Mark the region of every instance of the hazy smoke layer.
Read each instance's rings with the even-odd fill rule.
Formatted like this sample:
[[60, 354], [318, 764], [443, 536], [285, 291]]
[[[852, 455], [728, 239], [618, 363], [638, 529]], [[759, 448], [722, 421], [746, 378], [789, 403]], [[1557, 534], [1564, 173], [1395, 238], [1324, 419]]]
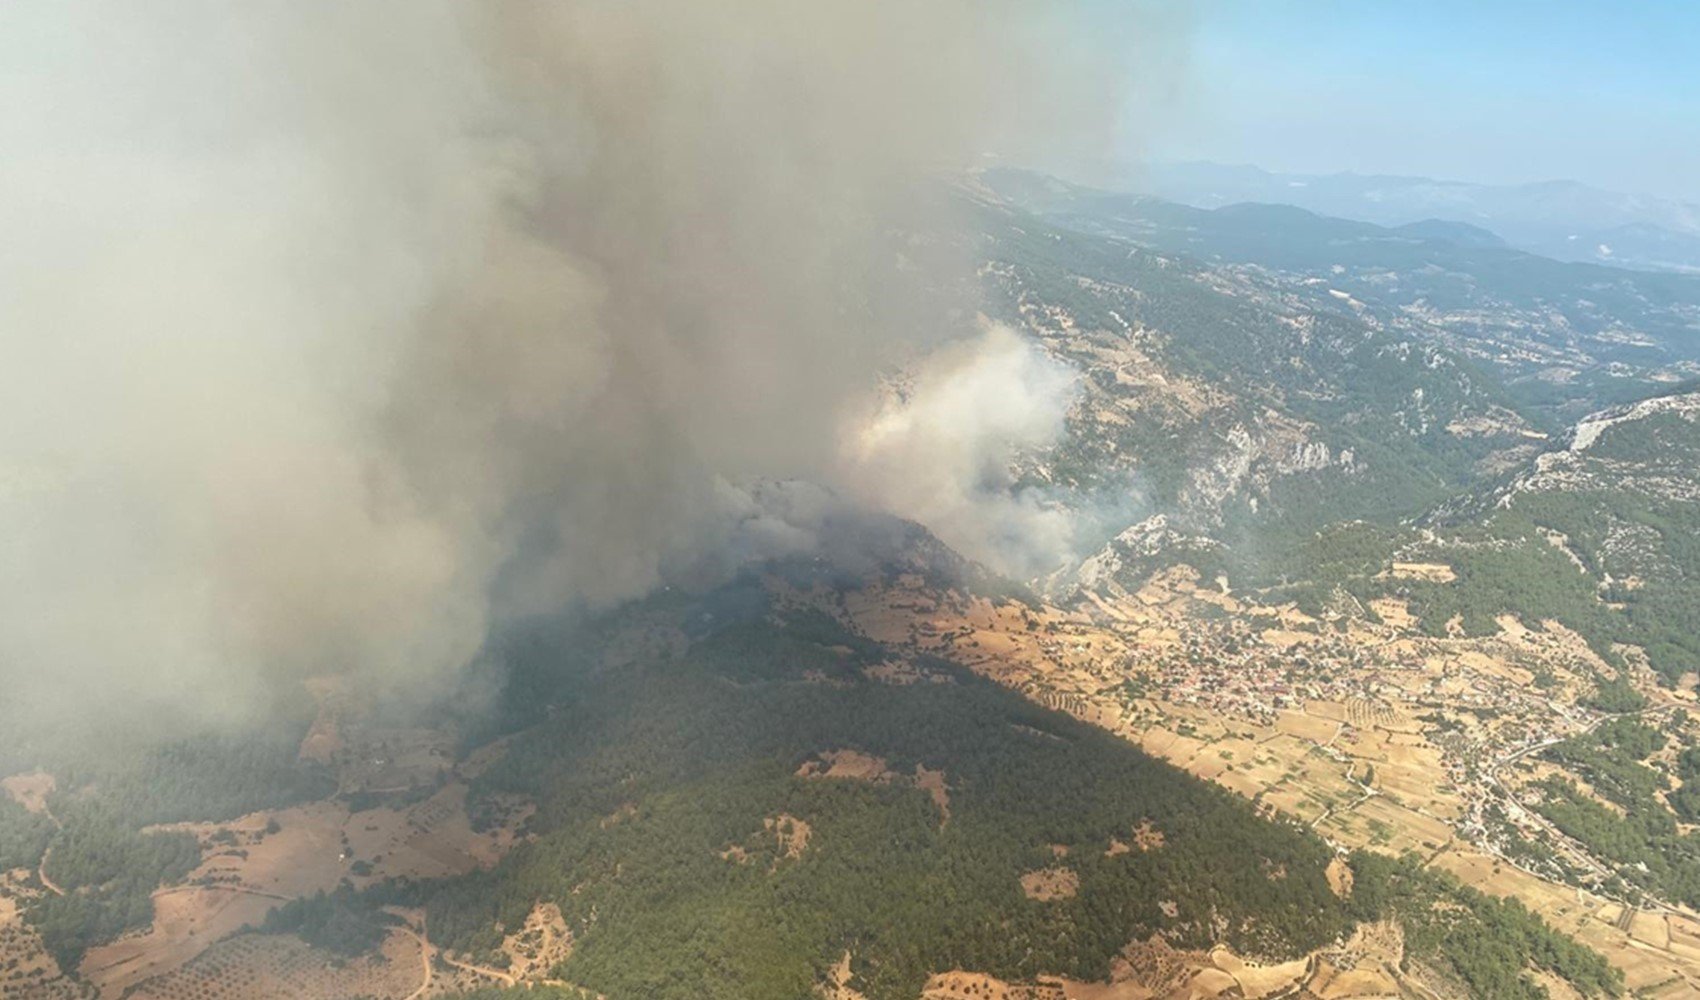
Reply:
[[0, 498], [0, 689], [42, 711], [72, 705], [183, 706], [211, 718], [254, 706], [268, 680], [336, 669], [432, 683], [472, 657], [494, 617], [638, 595], [658, 582], [670, 561], [712, 547], [729, 505], [723, 476], [812, 477], [899, 512], [937, 520], [952, 541], [1026, 569], [1047, 541], [1002, 545], [1047, 520], [998, 490], [1004, 441], [1048, 434], [1065, 384], [1004, 332], [923, 363], [913, 404], [852, 427], [891, 347], [943, 324], [885, 290], [900, 179], [964, 167], [986, 150], [1068, 152], [1067, 137], [1108, 128], [1118, 49], [1101, 14], [1088, 34], [1064, 5], [935, 0], [512, 3], [13, 0], [0, 13]]

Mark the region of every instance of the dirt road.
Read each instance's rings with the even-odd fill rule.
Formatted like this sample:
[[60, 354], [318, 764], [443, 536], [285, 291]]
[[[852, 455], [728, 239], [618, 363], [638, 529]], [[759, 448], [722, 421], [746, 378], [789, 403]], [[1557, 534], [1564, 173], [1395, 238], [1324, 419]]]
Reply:
[[407, 996], [404, 1000], [418, 1000], [427, 993], [433, 983], [433, 972], [432, 961], [433, 949], [425, 935], [403, 926], [400, 930], [417, 941], [421, 948], [421, 958], [423, 969], [423, 982], [415, 991]]
[[397, 928], [414, 939], [421, 945], [422, 963], [424, 967], [424, 982], [404, 1000], [418, 1000], [426, 994], [433, 982], [433, 957], [440, 957], [444, 963], [452, 967], [494, 979], [510, 989], [519, 983], [515, 976], [501, 971], [458, 961], [440, 950], [429, 941], [427, 928], [423, 917], [421, 917], [418, 931], [405, 926]]
[[59, 896], [66, 896], [65, 890], [51, 879], [47, 874], [45, 869], [53, 849], [50, 844], [44, 851], [39, 863], [37, 873], [38, 878], [46, 889]]

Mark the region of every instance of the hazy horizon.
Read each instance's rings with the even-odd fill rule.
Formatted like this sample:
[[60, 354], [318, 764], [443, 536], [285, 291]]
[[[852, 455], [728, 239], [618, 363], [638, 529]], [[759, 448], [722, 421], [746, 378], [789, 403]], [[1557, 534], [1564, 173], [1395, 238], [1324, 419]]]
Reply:
[[1532, 175], [1527, 178], [1489, 181], [1446, 175], [1427, 174], [1414, 171], [1337, 169], [1315, 169], [1295, 170], [1277, 169], [1255, 161], [1229, 160], [1179, 156], [1149, 158], [1140, 164], [1141, 168], [1184, 169], [1198, 167], [1231, 170], [1252, 170], [1275, 178], [1336, 178], [1422, 180], [1447, 185], [1512, 189], [1562, 185], [1575, 185], [1607, 194], [1672, 201], [1700, 205], [1700, 198], [1604, 186], [1564, 175]]
[[1152, 160], [1253, 164], [1277, 173], [1406, 175], [1493, 185], [1564, 179], [1615, 192], [1696, 201], [1700, 199], [1700, 73], [1689, 53], [1700, 32], [1700, 9], [1677, 3], [1637, 4], [1631, 12], [1596, 4], [1511, 2], [1482, 5], [1450, 2], [1420, 5], [1223, 1], [1198, 7], [1193, 24], [1183, 105], [1147, 145]]

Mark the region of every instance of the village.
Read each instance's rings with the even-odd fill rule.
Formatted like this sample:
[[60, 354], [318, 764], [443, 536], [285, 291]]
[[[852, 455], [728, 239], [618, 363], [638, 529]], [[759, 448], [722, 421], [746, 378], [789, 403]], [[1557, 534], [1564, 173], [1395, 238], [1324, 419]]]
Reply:
[[[1240, 600], [1181, 566], [1157, 575], [1134, 594], [1083, 595], [1072, 610], [925, 594], [903, 582], [848, 597], [847, 616], [871, 635], [919, 654], [944, 655], [1045, 705], [1110, 730], [1175, 765], [1246, 796], [1268, 813], [1310, 827], [1341, 850], [1415, 851], [1431, 865], [1494, 893], [1514, 896], [1624, 967], [1632, 986], [1685, 982], [1700, 990], [1700, 915], [1680, 906], [1607, 892], [1611, 870], [1523, 804], [1529, 792], [1516, 777], [1543, 749], [1614, 717], [1584, 704], [1596, 678], [1612, 671], [1579, 636], [1553, 621], [1531, 627], [1506, 615], [1496, 637], [1425, 636], [1399, 601], [1377, 601], [1373, 616], [1344, 614], [1323, 619]], [[1694, 702], [1691, 692], [1665, 690], [1638, 676], [1654, 713]]]

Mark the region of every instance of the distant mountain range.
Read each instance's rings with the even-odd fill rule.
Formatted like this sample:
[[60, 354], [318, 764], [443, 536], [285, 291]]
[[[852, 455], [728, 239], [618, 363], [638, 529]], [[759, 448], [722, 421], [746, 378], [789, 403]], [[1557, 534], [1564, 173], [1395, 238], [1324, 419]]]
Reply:
[[1323, 311], [1345, 311], [1356, 319], [1439, 343], [1501, 373], [1505, 386], [1533, 411], [1545, 411], [1553, 430], [1600, 406], [1640, 397], [1656, 386], [1692, 379], [1700, 362], [1700, 276], [1562, 261], [1511, 247], [1490, 231], [1469, 223], [1429, 220], [1399, 225], [1382, 225], [1327, 216], [1292, 205], [1240, 202], [1209, 210], [1155, 197], [1088, 189], [1039, 174], [998, 168], [978, 175], [983, 186], [1011, 204], [1072, 232], [1126, 241], [1160, 253], [1178, 254], [1215, 267], [1281, 275], [1287, 294]]
[[1246, 202], [1293, 205], [1326, 215], [1390, 226], [1460, 222], [1489, 231], [1514, 247], [1565, 261], [1582, 261], [1649, 270], [1700, 271], [1700, 204], [1664, 198], [1609, 192], [1571, 181], [1552, 181], [1513, 185], [1488, 185], [1412, 177], [1345, 173], [1322, 175], [1272, 173], [1255, 167], [1191, 162], [1150, 165], [1128, 183], [1139, 191], [1192, 206], [1211, 209]]

